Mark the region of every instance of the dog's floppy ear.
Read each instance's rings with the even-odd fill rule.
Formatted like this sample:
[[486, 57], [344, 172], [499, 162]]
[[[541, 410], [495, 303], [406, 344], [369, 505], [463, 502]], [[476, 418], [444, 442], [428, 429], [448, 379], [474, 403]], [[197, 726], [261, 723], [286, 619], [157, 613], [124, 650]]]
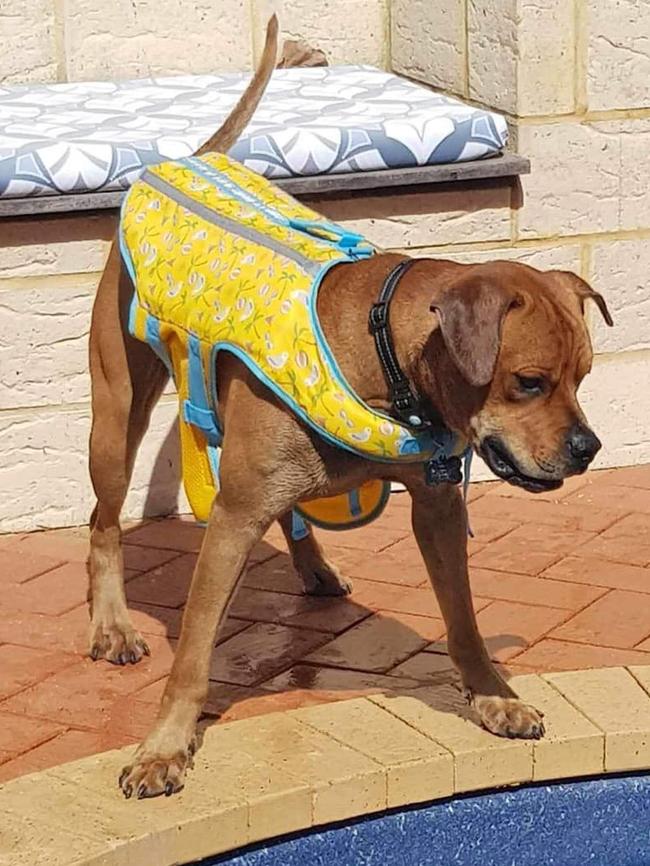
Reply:
[[502, 327], [505, 316], [510, 307], [518, 305], [520, 301], [513, 293], [492, 281], [474, 275], [453, 281], [441, 289], [432, 302], [430, 309], [437, 314], [440, 330], [446, 347], [454, 363], [468, 383], [478, 387], [487, 385], [492, 380], [500, 348]]
[[569, 282], [571, 288], [578, 297], [584, 307], [584, 300], [588, 298], [594, 301], [607, 325], [611, 328], [614, 323], [604, 298], [601, 294], [593, 290], [586, 281], [574, 273], [566, 271], [556, 271], [557, 274]]

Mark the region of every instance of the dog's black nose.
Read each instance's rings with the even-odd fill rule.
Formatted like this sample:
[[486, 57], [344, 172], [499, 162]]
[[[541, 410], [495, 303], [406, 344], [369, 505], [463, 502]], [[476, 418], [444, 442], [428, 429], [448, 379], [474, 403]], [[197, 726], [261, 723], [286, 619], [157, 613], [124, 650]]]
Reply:
[[569, 432], [567, 439], [568, 451], [576, 464], [586, 466], [590, 463], [601, 448], [601, 443], [597, 436], [587, 427], [577, 423]]

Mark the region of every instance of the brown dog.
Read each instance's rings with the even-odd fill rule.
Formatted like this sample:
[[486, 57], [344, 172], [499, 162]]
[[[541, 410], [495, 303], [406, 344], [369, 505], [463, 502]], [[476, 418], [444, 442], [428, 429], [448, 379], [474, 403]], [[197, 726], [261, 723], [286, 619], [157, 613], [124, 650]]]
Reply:
[[[477, 628], [469, 586], [466, 548], [467, 526], [465, 504], [455, 485], [427, 486], [421, 465], [378, 464], [334, 448], [302, 425], [235, 357], [224, 353], [218, 372], [219, 415], [225, 430], [221, 460], [221, 491], [212, 511], [192, 581], [177, 653], [155, 726], [119, 780], [125, 795], [150, 796], [180, 790], [192, 748], [196, 722], [206, 695], [211, 651], [250, 552], [275, 519], [281, 522], [295, 566], [310, 593], [342, 595], [350, 588], [324, 556], [313, 536], [292, 541], [290, 511], [296, 502], [349, 490], [374, 477], [403, 483], [411, 494], [413, 527], [445, 620], [449, 653], [460, 672], [465, 689], [484, 727], [501, 736], [539, 738], [544, 731], [540, 712], [521, 702], [494, 668]], [[497, 475], [534, 492], [559, 487], [566, 476], [584, 471], [600, 447], [577, 402], [576, 389], [591, 367], [592, 351], [583, 316], [584, 299], [593, 297], [611, 325], [603, 299], [573, 274], [505, 262], [468, 266], [448, 261], [420, 260], [404, 275], [392, 305], [391, 324], [397, 356], [411, 383], [446, 424], [482, 455]], [[167, 370], [148, 346], [128, 336], [127, 310], [134, 290], [114, 245], [99, 287], [93, 314], [90, 347], [93, 405], [89, 466], [98, 501], [91, 519], [90, 577], [92, 658], [104, 657], [114, 663], [136, 662], [149, 650], [131, 624], [124, 593], [119, 518], [138, 446], [152, 409], [167, 380]], [[387, 275], [403, 256], [382, 254], [329, 272], [318, 294], [318, 313], [325, 335], [350, 387], [369, 405], [390, 409], [386, 382], [368, 327], [368, 313]], [[274, 67], [277, 25], [271, 21], [261, 66], [231, 117], [203, 149], [228, 149], [248, 122]]]

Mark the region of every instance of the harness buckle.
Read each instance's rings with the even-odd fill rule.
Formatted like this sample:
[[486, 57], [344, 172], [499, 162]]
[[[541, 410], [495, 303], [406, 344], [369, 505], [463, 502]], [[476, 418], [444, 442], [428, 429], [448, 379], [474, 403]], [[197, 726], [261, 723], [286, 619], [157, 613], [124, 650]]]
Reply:
[[414, 396], [408, 380], [404, 378], [397, 381], [391, 387], [391, 400], [394, 409], [403, 421], [413, 427], [421, 427], [424, 423], [420, 410], [418, 401]]
[[462, 464], [461, 458], [456, 456], [449, 457], [431, 458], [425, 465], [425, 475], [427, 484], [433, 486], [443, 483], [453, 484], [457, 485], [463, 481]]
[[369, 330], [372, 335], [374, 335], [386, 328], [388, 320], [388, 307], [386, 303], [380, 302], [372, 305], [369, 316]]

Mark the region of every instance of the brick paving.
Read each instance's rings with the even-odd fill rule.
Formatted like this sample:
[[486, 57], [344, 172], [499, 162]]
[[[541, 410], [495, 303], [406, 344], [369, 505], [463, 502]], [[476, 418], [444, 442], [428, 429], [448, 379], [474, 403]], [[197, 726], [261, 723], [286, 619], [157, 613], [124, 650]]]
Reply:
[[[120, 668], [85, 658], [88, 625], [85, 564], [87, 532], [83, 529], [0, 536], [0, 781], [99, 751], [136, 743], [151, 725], [172, 661], [191, 573], [203, 532], [191, 520], [182, 518], [143, 523], [125, 533], [127, 591], [136, 626], [146, 635], [153, 654], [137, 665]], [[321, 537], [328, 554], [356, 584], [350, 599], [306, 598], [289, 562], [281, 532], [276, 526], [256, 549], [226, 625], [213, 650], [207, 715], [227, 720], [375, 692], [398, 692], [454, 677], [446, 651], [444, 623], [411, 533], [408, 499], [398, 493], [380, 521], [364, 529]], [[470, 515], [475, 537], [470, 543], [470, 567], [478, 620], [491, 654], [506, 673], [650, 663], [650, 469], [650, 465], [594, 473], [568, 482], [561, 491], [534, 496], [498, 483], [472, 485]]]

